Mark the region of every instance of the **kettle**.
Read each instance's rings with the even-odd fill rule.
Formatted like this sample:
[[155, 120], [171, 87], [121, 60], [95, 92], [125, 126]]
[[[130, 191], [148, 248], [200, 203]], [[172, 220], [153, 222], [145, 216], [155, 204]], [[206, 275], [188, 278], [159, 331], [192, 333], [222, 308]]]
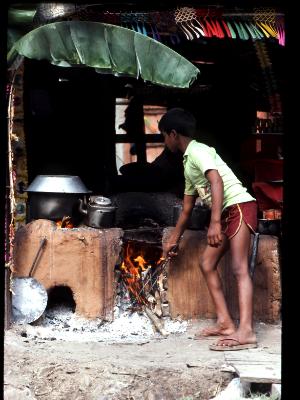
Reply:
[[97, 196], [86, 205], [80, 198], [79, 210], [81, 214], [85, 215], [85, 221], [86, 225], [95, 228], [109, 228], [114, 227], [115, 223], [115, 212], [117, 207], [113, 206], [110, 199], [102, 196]]

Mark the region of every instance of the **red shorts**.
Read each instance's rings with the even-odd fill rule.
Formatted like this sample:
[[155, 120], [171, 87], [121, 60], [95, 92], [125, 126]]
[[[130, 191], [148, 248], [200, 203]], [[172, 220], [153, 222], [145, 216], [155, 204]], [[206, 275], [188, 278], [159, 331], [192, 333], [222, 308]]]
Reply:
[[257, 205], [256, 201], [250, 201], [248, 202], [238, 203], [228, 207], [223, 211], [221, 217], [222, 231], [230, 240], [238, 232], [242, 223], [242, 219], [254, 234], [257, 228]]

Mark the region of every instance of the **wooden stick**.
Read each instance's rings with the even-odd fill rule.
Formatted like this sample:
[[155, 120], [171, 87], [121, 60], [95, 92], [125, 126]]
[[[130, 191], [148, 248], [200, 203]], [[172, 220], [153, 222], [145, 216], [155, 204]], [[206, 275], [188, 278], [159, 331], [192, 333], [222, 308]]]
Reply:
[[157, 330], [159, 332], [164, 336], [168, 336], [169, 333], [165, 330], [163, 326], [161, 321], [159, 319], [148, 307], [144, 306], [143, 309], [146, 314], [153, 324]]

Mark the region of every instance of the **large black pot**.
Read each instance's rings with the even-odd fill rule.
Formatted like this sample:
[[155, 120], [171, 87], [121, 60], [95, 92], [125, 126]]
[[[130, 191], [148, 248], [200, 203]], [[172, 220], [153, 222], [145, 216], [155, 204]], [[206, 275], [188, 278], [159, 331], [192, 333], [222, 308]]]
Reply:
[[[206, 226], [208, 226], [209, 221], [210, 217], [210, 210], [207, 208], [196, 204], [193, 209], [187, 228], [193, 230], [204, 230]], [[182, 210], [182, 205], [175, 205], [173, 208], [173, 225], [175, 226]]]
[[281, 220], [279, 219], [275, 219], [271, 220], [267, 219], [258, 219], [258, 232], [262, 234], [279, 236], [281, 232]]
[[38, 175], [27, 189], [28, 195], [28, 205], [27, 222], [36, 219], [60, 220], [64, 217], [68, 216], [72, 217], [73, 221], [77, 224], [81, 219], [81, 215], [79, 211], [79, 199], [82, 199], [91, 192], [84, 185], [79, 177], [66, 175]]

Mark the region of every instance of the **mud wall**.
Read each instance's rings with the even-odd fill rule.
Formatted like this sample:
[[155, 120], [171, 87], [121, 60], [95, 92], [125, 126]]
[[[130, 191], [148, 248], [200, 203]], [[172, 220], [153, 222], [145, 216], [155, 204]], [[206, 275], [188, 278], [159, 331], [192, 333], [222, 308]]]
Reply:
[[[213, 303], [207, 288], [206, 283], [199, 266], [199, 260], [206, 243], [206, 233], [203, 231], [198, 231], [186, 230], [180, 245], [180, 251], [177, 257], [171, 263], [169, 268], [168, 283], [168, 296], [170, 307], [172, 317], [180, 316], [184, 319], [195, 318], [213, 318], [216, 316]], [[280, 319], [281, 296], [280, 273], [279, 243], [277, 237], [268, 235], [260, 235], [256, 267], [254, 275], [254, 320], [272, 323]], [[229, 309], [234, 319], [238, 319], [238, 302], [236, 281], [231, 271], [230, 262], [230, 254], [227, 252], [220, 261], [218, 267], [222, 282], [225, 295]], [[165, 228], [163, 235], [163, 241], [166, 240], [173, 228]]]

